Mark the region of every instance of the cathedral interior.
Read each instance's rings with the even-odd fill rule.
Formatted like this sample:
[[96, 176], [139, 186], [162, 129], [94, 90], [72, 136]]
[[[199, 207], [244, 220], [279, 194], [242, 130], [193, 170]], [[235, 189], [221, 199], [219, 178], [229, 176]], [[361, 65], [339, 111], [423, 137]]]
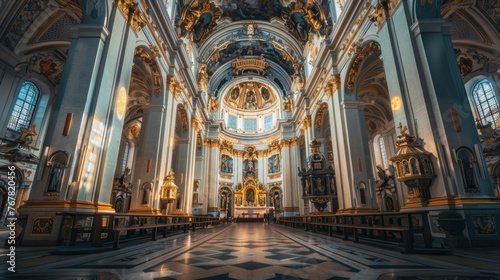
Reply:
[[[270, 239], [270, 248], [294, 247], [305, 234], [321, 249], [319, 237], [338, 234], [350, 239], [403, 244], [406, 251], [427, 250], [470, 250], [500, 246], [500, 2], [496, 0], [269, 0], [33, 0], [5, 1], [0, 1], [0, 222], [6, 231], [12, 223], [16, 247], [29, 256], [41, 245], [62, 248], [101, 247], [108, 242], [124, 240], [133, 232], [167, 235], [167, 228], [210, 227], [196, 232], [201, 240], [216, 238], [227, 248], [242, 246], [235, 236], [255, 234], [257, 242]], [[363, 269], [343, 263], [336, 278], [319, 274], [321, 263], [335, 265], [319, 253], [309, 274], [297, 276], [273, 267], [276, 279], [365, 279], [378, 275], [356, 276]], [[140, 271], [154, 273], [144, 279], [195, 279], [204, 273], [167, 278], [160, 261]], [[227, 257], [234, 253], [206, 244], [201, 246]], [[390, 264], [412, 267], [411, 260], [393, 258]], [[124, 273], [118, 278], [102, 273], [99, 279], [138, 279]], [[255, 221], [266, 221], [266, 233], [259, 236]], [[91, 269], [117, 267], [115, 261], [103, 266], [88, 263]], [[265, 263], [251, 263], [249, 270], [265, 270]], [[272, 253], [276, 256], [304, 256], [298, 248], [295, 253]], [[166, 238], [161, 245], [176, 247]], [[273, 279], [258, 274], [254, 279]]]

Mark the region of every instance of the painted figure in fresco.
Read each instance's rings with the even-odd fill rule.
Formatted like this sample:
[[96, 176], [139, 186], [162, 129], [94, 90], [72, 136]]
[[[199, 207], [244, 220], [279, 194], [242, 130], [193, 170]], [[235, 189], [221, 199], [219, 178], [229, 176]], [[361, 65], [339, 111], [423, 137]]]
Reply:
[[257, 104], [256, 97], [254, 91], [251, 90], [247, 92], [245, 104], [246, 104], [245, 108], [248, 109], [255, 109], [257, 108]]
[[269, 100], [270, 96], [270, 92], [269, 91], [266, 87], [262, 87], [261, 92], [262, 97], [265, 101]]
[[233, 88], [233, 89], [230, 96], [231, 96], [231, 99], [236, 100], [239, 96], [239, 89], [240, 88], [237, 87]]

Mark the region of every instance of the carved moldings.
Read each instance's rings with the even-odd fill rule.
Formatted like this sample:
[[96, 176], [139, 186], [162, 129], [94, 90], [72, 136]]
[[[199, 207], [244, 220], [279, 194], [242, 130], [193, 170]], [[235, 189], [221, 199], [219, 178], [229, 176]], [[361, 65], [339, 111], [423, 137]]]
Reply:
[[357, 50], [361, 49], [358, 53], [354, 60], [349, 73], [347, 84], [346, 86], [348, 90], [353, 90], [354, 88], [356, 76], [358, 75], [359, 69], [363, 60], [368, 57], [380, 51], [380, 46], [377, 42], [371, 41], [369, 43], [362, 48], [361, 48], [356, 44], [353, 43], [353, 48]]
[[132, 0], [114, 0], [114, 3], [118, 8], [121, 12], [125, 18], [127, 22], [136, 33], [140, 31], [140, 29], [144, 27], [146, 23], [143, 17], [143, 12], [141, 12], [138, 3]]

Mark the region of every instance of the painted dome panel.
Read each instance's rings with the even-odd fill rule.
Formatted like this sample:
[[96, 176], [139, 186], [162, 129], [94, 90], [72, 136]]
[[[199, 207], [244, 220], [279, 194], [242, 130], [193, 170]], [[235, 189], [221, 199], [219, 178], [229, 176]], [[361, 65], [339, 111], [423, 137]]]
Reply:
[[223, 11], [222, 17], [230, 17], [233, 21], [240, 20], [263, 20], [268, 21], [274, 17], [281, 17], [283, 8], [279, 0], [266, 1], [258, 0], [231, 0], [227, 1], [223, 1], [221, 7]]
[[231, 88], [226, 95], [224, 99], [228, 106], [235, 109], [252, 110], [260, 110], [268, 108], [277, 103], [277, 99], [276, 95], [270, 87], [261, 83], [255, 82], [244, 82], [236, 85]]

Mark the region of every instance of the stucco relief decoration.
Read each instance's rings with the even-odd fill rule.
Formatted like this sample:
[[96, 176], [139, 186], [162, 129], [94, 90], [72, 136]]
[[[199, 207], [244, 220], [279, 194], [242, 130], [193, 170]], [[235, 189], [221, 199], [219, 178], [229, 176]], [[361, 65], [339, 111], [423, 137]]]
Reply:
[[178, 82], [173, 74], [168, 74], [167, 77], [167, 87], [169, 91], [173, 94], [175, 99], [177, 99], [179, 95], [184, 89], [182, 83]]
[[375, 6], [374, 4], [374, 11], [373, 13], [369, 15], [369, 19], [373, 22], [374, 22], [377, 27], [380, 28], [383, 23], [384, 22], [391, 16], [395, 9], [399, 4], [402, 0], [379, 0]]
[[181, 17], [176, 19], [176, 26], [178, 37], [184, 37], [189, 36], [192, 41], [196, 43], [199, 43], [206, 39], [216, 25], [216, 21], [221, 18], [222, 12], [221, 8], [212, 3], [207, 0], [201, 1], [194, 0], [188, 5], [182, 8]]
[[209, 78], [207, 71], [207, 65], [205, 64], [200, 64], [198, 70], [198, 77], [197, 81], [199, 90], [207, 92], [208, 77]]
[[14, 140], [0, 137], [0, 157], [8, 160], [12, 162], [22, 162], [38, 164], [39, 158], [32, 152], [37, 134], [36, 129], [36, 125], [34, 125], [29, 128], [21, 130], [20, 135]]
[[144, 27], [146, 23], [143, 17], [143, 13], [140, 9], [138, 3], [132, 0], [114, 0], [114, 3], [122, 13], [125, 18], [127, 22], [136, 33], [140, 31], [140, 29]]
[[304, 88], [306, 83], [305, 75], [304, 70], [303, 64], [294, 64], [293, 66], [294, 70], [294, 74], [290, 76], [293, 82], [292, 85], [292, 90], [294, 91], [298, 91]]
[[286, 23], [286, 25], [294, 36], [303, 42], [307, 42], [312, 34], [318, 34], [322, 36], [327, 35], [328, 26], [323, 8], [316, 0], [309, 0], [303, 1], [299, 0], [292, 3], [285, 9], [283, 17]]
[[32, 71], [37, 72], [43, 75], [48, 81], [54, 85], [58, 85], [60, 82], [64, 65], [64, 61], [66, 53], [60, 50], [56, 49], [52, 51], [47, 51], [39, 52], [33, 55], [29, 58], [28, 67], [27, 71]]

